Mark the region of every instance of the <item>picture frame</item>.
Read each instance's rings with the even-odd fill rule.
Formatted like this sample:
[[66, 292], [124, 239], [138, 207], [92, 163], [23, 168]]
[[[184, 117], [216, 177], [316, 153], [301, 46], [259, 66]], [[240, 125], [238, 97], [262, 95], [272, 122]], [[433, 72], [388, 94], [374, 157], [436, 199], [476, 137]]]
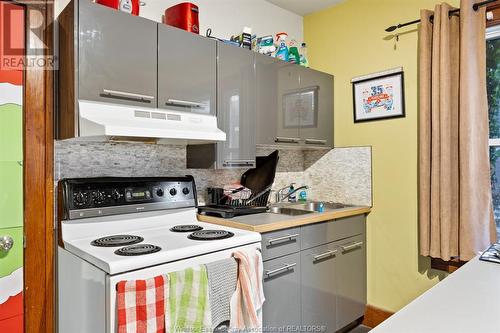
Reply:
[[354, 123], [356, 123], [405, 117], [404, 71], [400, 68], [356, 78], [352, 80], [353, 108]]

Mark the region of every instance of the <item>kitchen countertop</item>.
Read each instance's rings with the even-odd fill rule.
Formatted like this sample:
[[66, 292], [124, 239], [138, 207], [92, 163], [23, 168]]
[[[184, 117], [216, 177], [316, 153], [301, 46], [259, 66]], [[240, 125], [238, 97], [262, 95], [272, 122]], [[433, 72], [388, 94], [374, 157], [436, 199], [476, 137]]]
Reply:
[[500, 332], [500, 264], [481, 261], [476, 257], [429, 290], [410, 303], [374, 329], [369, 332], [374, 333], [399, 333], [403, 332], [407, 333], [440, 332], [438, 333], [455, 332], [472, 333], [476, 332], [487, 333]]
[[369, 213], [372, 208], [364, 206], [356, 206], [341, 209], [327, 210], [321, 213], [315, 212], [308, 214], [297, 216], [269, 213], [264, 213], [240, 216], [229, 219], [198, 214], [198, 220], [204, 222], [258, 232], [262, 233], [279, 230], [336, 219], [340, 218]]

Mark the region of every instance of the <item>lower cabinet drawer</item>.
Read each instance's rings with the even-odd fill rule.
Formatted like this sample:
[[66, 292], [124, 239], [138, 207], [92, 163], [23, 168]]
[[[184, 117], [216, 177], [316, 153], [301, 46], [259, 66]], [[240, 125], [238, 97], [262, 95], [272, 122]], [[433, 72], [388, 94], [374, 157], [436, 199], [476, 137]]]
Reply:
[[293, 254], [264, 262], [264, 292], [266, 300], [263, 307], [263, 332], [296, 332], [301, 324], [300, 275], [300, 253]]
[[262, 252], [263, 260], [271, 259], [290, 254], [296, 252], [300, 252], [300, 229], [298, 226], [297, 228], [293, 228], [266, 233], [262, 234]]
[[357, 215], [338, 219], [331, 221], [303, 226], [301, 229], [301, 249], [307, 249], [334, 241], [353, 236], [361, 234], [365, 232], [365, 215]]

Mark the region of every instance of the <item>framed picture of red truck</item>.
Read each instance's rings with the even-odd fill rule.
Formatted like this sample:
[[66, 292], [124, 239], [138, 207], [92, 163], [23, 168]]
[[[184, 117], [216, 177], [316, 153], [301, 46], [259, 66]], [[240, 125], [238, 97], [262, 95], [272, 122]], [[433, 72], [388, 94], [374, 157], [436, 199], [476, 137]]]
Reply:
[[404, 82], [404, 73], [401, 67], [400, 68], [356, 78], [352, 80], [353, 92], [354, 114], [354, 123], [394, 118], [405, 117]]

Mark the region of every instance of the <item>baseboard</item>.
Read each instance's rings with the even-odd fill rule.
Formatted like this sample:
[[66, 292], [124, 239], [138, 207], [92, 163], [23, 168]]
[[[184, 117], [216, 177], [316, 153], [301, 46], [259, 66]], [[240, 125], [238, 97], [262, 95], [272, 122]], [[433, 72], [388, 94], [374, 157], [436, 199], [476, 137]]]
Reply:
[[384, 321], [392, 315], [395, 313], [375, 307], [370, 305], [366, 305], [364, 318], [362, 324], [371, 328], [375, 327]]

